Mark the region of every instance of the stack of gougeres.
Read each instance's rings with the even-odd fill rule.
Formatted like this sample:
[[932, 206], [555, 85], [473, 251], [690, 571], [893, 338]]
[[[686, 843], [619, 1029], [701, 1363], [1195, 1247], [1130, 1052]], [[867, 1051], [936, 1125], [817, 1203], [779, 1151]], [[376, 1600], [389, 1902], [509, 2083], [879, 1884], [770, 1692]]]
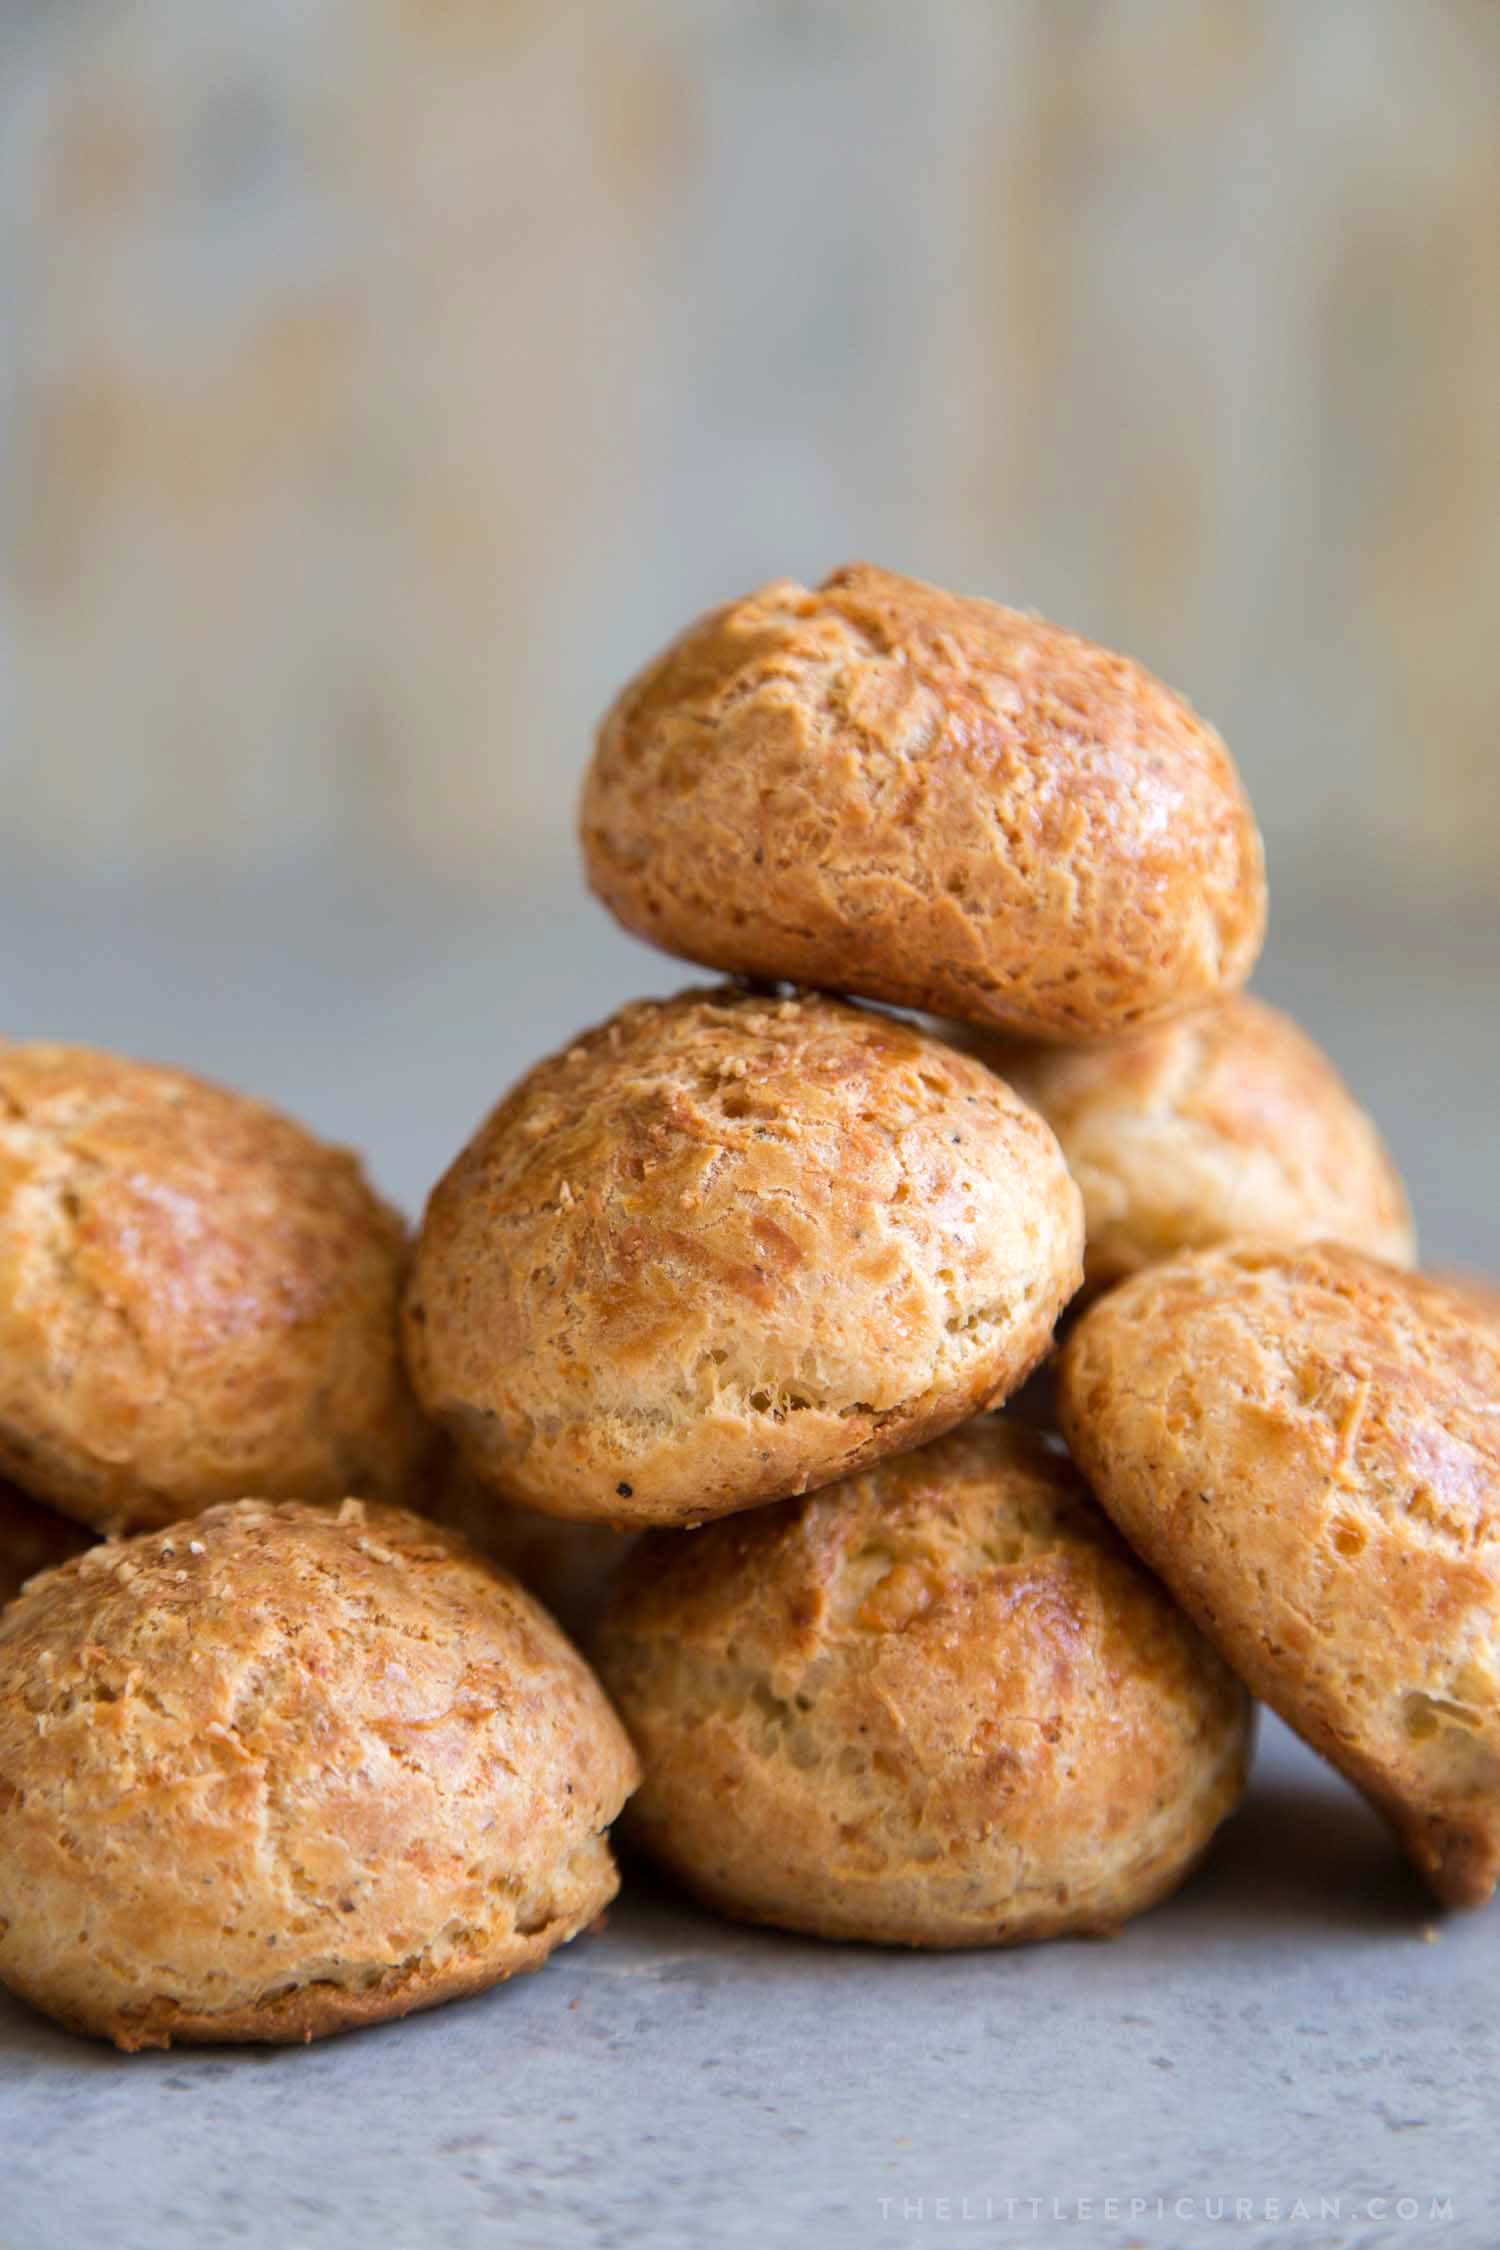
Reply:
[[535, 1599], [450, 1532], [399, 1504], [420, 1491], [426, 1436], [400, 1361], [396, 1307], [409, 1248], [401, 1221], [373, 1195], [356, 1161], [265, 1106], [188, 1076], [73, 1047], [0, 1044], [0, 1473], [0, 1718], [0, 1979], [63, 2022], [131, 2049], [187, 2041], [304, 2039], [423, 2007], [534, 1965], [597, 1917], [618, 1884], [605, 1832], [637, 1777], [633, 1753], [593, 1674]]
[[[1324, 1056], [1285, 1016], [1243, 996], [1266, 920], [1261, 841], [1234, 767], [1215, 733], [1138, 666], [1032, 617], [860, 566], [812, 590], [780, 582], [695, 624], [625, 690], [603, 723], [582, 804], [589, 882], [626, 926], [726, 980], [630, 1005], [537, 1066], [502, 1100], [434, 1190], [414, 1245], [344, 1155], [264, 1107], [189, 1078], [74, 1049], [0, 1047], [0, 1477], [0, 1567], [47, 1568], [0, 1615], [0, 1978], [64, 2021], [127, 2045], [307, 2037], [427, 2005], [540, 1963], [614, 1896], [611, 1821], [720, 1912], [841, 1940], [978, 1946], [1114, 1928], [1176, 1887], [1243, 1792], [1256, 1693], [1369, 1792], [1444, 1899], [1480, 1899], [1500, 1864], [1500, 1612], [1495, 1567], [1500, 1326], [1473, 1293], [1416, 1278], [1407, 1199], [1378, 1137]], [[1051, 1362], [1060, 1435], [998, 1411]]]
[[[643, 1765], [626, 1832], [716, 1910], [821, 1936], [942, 1947], [1111, 1929], [1176, 1886], [1241, 1796], [1251, 1739], [1249, 1684], [1299, 1721], [1292, 1638], [1256, 1663], [1215, 1591], [1204, 1599], [1176, 1520], [1154, 1537], [1158, 1444], [1077, 1369], [1140, 1274], [1122, 1338], [1158, 1372], [1175, 1427], [1174, 1351], [1193, 1353], [1186, 1325], [1147, 1318], [1175, 1273], [1246, 1237], [1288, 1272], [1325, 1237], [1440, 1341], [1416, 1283], [1407, 1199], [1375, 1132], [1321, 1052], [1283, 1015], [1241, 996], [1265, 928], [1262, 846], [1235, 769], [1216, 734], [1136, 664], [1025, 615], [861, 566], [813, 590], [781, 582], [703, 618], [639, 675], [605, 718], [582, 798], [582, 838], [591, 887], [630, 930], [733, 980], [630, 1006], [531, 1071], [485, 1122], [431, 1197], [404, 1301], [408, 1361], [420, 1401], [451, 1443], [467, 1512], [514, 1523], [517, 1506], [632, 1541], [589, 1642]], [[1062, 1403], [1072, 1445], [997, 1413], [1042, 1362], [1081, 1290]], [[1244, 1506], [1233, 1534], [1248, 1601], [1297, 1518], [1289, 1504], [1274, 1535]], [[1313, 1569], [1335, 1609], [1382, 1598], [1351, 1552], [1318, 1546]], [[1469, 1628], [1431, 1625], [1429, 1713]], [[1374, 1511], [1385, 1484], [1353, 1429], [1339, 1460]], [[1394, 1798], [1368, 1763], [1345, 1761], [1384, 1803]]]

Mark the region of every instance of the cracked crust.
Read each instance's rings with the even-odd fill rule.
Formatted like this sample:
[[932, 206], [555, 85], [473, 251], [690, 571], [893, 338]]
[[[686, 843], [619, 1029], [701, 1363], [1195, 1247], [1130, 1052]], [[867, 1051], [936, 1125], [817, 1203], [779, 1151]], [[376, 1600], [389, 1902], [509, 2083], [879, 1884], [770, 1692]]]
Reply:
[[1090, 1295], [1173, 1253], [1246, 1236], [1291, 1245], [1323, 1239], [1341, 1241], [1391, 1263], [1409, 1266], [1416, 1252], [1406, 1191], [1377, 1131], [1321, 1050], [1284, 1013], [1242, 996], [1199, 1015], [1100, 1048], [1068, 1049], [972, 1035], [966, 1042], [1048, 1119], [1083, 1195], [1086, 1227], [1085, 1287]]
[[988, 1945], [1113, 1929], [1173, 1890], [1240, 1798], [1252, 1729], [1249, 1700], [1222, 1663], [1119, 1542], [1067, 1459], [1004, 1417], [982, 1417], [933, 1445], [817, 1494], [695, 1533], [651, 1535], [626, 1565], [598, 1635], [598, 1663], [643, 1759], [644, 1779], [628, 1815], [630, 1832], [708, 1904], [731, 1915], [827, 1937], [937, 1947]]
[[11, 1601], [31, 1577], [65, 1561], [91, 1544], [91, 1534], [73, 1521], [40, 1504], [0, 1478], [0, 1608]]
[[406, 1254], [404, 1225], [371, 1191], [354, 1155], [323, 1143], [271, 1108], [188, 1075], [73, 1046], [0, 1044], [0, 1469], [28, 1491], [98, 1529], [121, 1530], [162, 1523], [249, 1491], [324, 1501], [354, 1489], [397, 1498], [414, 1464], [422, 1436], [396, 1346], [396, 1301]]
[[633, 1525], [695, 1522], [809, 1488], [933, 1436], [1012, 1391], [1042, 1356], [1081, 1272], [1082, 1208], [1049, 1128], [982, 1065], [898, 1020], [819, 996], [771, 999], [726, 987], [632, 1006], [529, 1074], [486, 1123], [433, 1193], [417, 1245], [405, 1312], [408, 1359], [419, 1400], [452, 1436], [472, 1471], [507, 1497], [547, 1513]]
[[816, 591], [779, 581], [700, 620], [626, 688], [603, 722], [581, 805], [581, 836], [591, 887], [628, 928], [671, 952], [722, 970], [831, 988], [1037, 1037], [1071, 1040], [1114, 1034], [1204, 1005], [1246, 981], [1264, 936], [1265, 890], [1261, 841], [1236, 771], [1220, 739], [1184, 702], [1135, 664], [1032, 616], [860, 565], [836, 572]]
[[595, 1919], [618, 1887], [604, 1832], [637, 1778], [630, 1748], [593, 1675], [550, 1619], [515, 1582], [475, 1557], [458, 1537], [406, 1512], [347, 1500], [338, 1510], [242, 1501], [125, 1542], [109, 1542], [36, 1581], [0, 1620], [0, 1979], [61, 2022], [130, 2050], [180, 2041], [303, 2040], [432, 2005], [532, 1967]]
[[1063, 1350], [1060, 1391], [1065, 1438], [1117, 1524], [1250, 1686], [1384, 1811], [1428, 1884], [1449, 1905], [1482, 1904], [1500, 1873], [1500, 1334], [1458, 1293], [1329, 1244], [1292, 1252], [1241, 1244], [1163, 1262], [1111, 1292], [1081, 1319]]

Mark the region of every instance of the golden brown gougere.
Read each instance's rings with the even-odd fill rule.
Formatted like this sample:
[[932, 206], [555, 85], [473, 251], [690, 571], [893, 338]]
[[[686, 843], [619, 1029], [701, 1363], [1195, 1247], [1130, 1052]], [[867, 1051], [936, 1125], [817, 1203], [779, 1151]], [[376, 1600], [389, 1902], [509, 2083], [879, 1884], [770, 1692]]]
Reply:
[[1061, 1355], [1061, 1421], [1069, 1445], [1118, 1526], [1257, 1694], [1351, 1778], [1388, 1817], [1424, 1878], [1448, 1904], [1475, 1905], [1490, 1896], [1500, 1865], [1500, 1330], [1451, 1289], [1332, 1244], [1289, 1250], [1248, 1242], [1159, 1263], [1106, 1295], [1078, 1323]]
[[603, 721], [581, 804], [581, 833], [590, 885], [627, 927], [671, 952], [724, 971], [827, 987], [1037, 1037], [1073, 1040], [1112, 1035], [1204, 1005], [1244, 984], [1260, 948], [1267, 909], [1261, 839], [1233, 763], [1215, 731], [1140, 666], [1031, 615], [862, 565], [837, 571], [816, 590], [780, 581], [702, 617], [626, 687]]
[[605, 1832], [637, 1778], [631, 1749], [594, 1676], [535, 1600], [450, 1533], [404, 1511], [348, 1500], [336, 1509], [245, 1500], [87, 1553], [38, 1580], [0, 1616], [0, 1980], [64, 2023], [131, 2049], [189, 2041], [299, 2041], [427, 2007], [535, 1966], [596, 1918], [618, 1886]]
[[246, 1495], [333, 1500], [352, 1490], [398, 1498], [419, 1452], [422, 1430], [400, 1365], [395, 1312], [407, 1247], [403, 1222], [372, 1193], [357, 1160], [264, 1105], [191, 1076], [80, 1047], [0, 1043], [0, 1474], [94, 1528], [119, 1530], [169, 1522], [206, 1505]]
[[825, 1491], [689, 1533], [651, 1533], [625, 1565], [597, 1636], [598, 1663], [641, 1754], [645, 1778], [629, 1815], [633, 1835], [707, 1903], [728, 1914], [828, 1937], [929, 1946], [989, 1945], [1113, 1928], [1172, 1891], [1241, 1796], [1250, 1751], [1250, 1703], [1239, 1683], [1113, 1532], [1065, 1456], [1004, 1416], [983, 1416], [923, 1450], [882, 1462]]
[[417, 1394], [477, 1475], [507, 1498], [547, 1513], [633, 1525], [696, 1522], [828, 1482], [886, 1453], [907, 1449], [1010, 1394], [1042, 1355], [1081, 1276], [1082, 1208], [1050, 1128], [987, 1068], [906, 1022], [818, 995], [776, 998], [725, 987], [632, 1006], [532, 1071], [488, 1119], [432, 1194], [418, 1240], [406, 1302], [406, 1347]]

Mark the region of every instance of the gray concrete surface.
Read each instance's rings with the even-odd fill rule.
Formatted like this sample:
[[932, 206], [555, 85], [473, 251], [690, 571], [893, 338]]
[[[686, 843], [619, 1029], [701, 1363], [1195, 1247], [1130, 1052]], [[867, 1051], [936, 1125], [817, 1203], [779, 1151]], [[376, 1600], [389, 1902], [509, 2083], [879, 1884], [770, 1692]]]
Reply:
[[[1359, 2250], [1431, 2242], [1489, 2250], [1499, 2237], [1494, 2097], [1500, 2081], [1500, 1912], [1439, 1921], [1358, 1799], [1270, 1723], [1247, 1804], [1186, 1892], [1115, 1941], [944, 1959], [836, 1949], [724, 1928], [634, 1873], [606, 1932], [569, 1948], [544, 1974], [451, 2009], [307, 2050], [115, 2057], [0, 2001], [0, 2243], [8, 2250], [217, 2250], [477, 2250], [477, 2246], [940, 2250], [1027, 2244], [1167, 2250]], [[382, 1185], [410, 1205], [517, 1068], [631, 991], [668, 990], [686, 974], [619, 939], [584, 901], [336, 894], [290, 877], [273, 893], [69, 895], [15, 868], [0, 885], [0, 1024], [10, 1033], [80, 1036], [189, 1063], [272, 1095], [368, 1150]], [[1431, 1259], [1500, 1269], [1500, 1209], [1491, 1168], [1499, 918], [1319, 898], [1280, 898], [1260, 989], [1298, 1009], [1380, 1116], [1414, 1186]]]

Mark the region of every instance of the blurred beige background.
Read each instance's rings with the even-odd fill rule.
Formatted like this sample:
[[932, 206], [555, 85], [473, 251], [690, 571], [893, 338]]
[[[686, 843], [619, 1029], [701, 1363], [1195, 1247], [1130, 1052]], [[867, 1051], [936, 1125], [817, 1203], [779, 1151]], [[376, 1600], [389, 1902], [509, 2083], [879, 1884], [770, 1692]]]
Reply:
[[1492, 670], [1500, 591], [1500, 9], [1484, 0], [994, 0], [634, 0], [265, 0], [91, 0], [12, 5], [0, 16], [0, 747], [6, 860], [69, 871], [326, 867], [527, 885], [571, 868], [570, 808], [592, 721], [615, 683], [689, 614], [770, 574], [814, 575], [858, 554], [1035, 606], [1145, 657], [1221, 723], [1248, 774], [1284, 882], [1327, 873], [1425, 892], [1492, 887], [1500, 861]]

